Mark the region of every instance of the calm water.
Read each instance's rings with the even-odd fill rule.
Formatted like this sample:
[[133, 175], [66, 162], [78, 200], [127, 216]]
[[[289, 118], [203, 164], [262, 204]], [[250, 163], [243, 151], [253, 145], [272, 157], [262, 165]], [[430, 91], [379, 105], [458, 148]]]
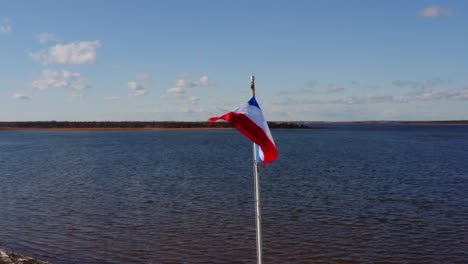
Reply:
[[[149, 131], [145, 132], [0, 132], [0, 246], [57, 263], [255, 263], [255, 237], [251, 159], [251, 144], [235, 131]], [[355, 127], [314, 130], [272, 130], [280, 155], [277, 161], [261, 171], [262, 183], [264, 252], [265, 263], [468, 263], [468, 127]]]

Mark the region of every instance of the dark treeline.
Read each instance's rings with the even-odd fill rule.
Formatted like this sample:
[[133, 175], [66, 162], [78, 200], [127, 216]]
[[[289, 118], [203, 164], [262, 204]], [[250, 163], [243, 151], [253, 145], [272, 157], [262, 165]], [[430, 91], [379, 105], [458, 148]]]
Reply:
[[298, 122], [300, 123], [304, 123], [308, 125], [325, 125], [329, 124], [334, 125], [386, 125], [468, 125], [468, 120], [441, 120], [439, 121], [347, 121], [325, 122]]
[[[209, 122], [192, 122], [170, 121], [85, 121], [81, 122], [73, 121], [29, 121], [27, 122], [0, 122], [0, 128], [22, 128], [26, 129], [31, 128], [42, 128], [46, 129], [51, 128], [78, 128], [82, 129], [87, 128], [103, 128], [105, 129], [120, 128], [124, 129], [141, 128], [209, 128]], [[323, 128], [335, 125], [343, 124], [344, 125], [468, 125], [468, 120], [452, 120], [450, 121], [366, 121], [344, 122], [297, 122], [275, 121], [268, 122], [269, 127], [273, 129], [280, 128]], [[212, 125], [213, 128], [231, 128], [230, 124], [226, 122], [217, 122]]]
[[[151, 122], [143, 121], [86, 121], [82, 122], [68, 121], [33, 121], [29, 122], [0, 122], [0, 127], [17, 128], [205, 128], [209, 127], [209, 122], [189, 122], [167, 121], [155, 121]], [[268, 122], [270, 128], [307, 128], [307, 125], [291, 122]], [[232, 126], [226, 122], [216, 122], [211, 126], [215, 128], [228, 128]]]
[[464, 125], [468, 124], [468, 120], [447, 120], [443, 121], [393, 121], [393, 123], [398, 124], [435, 124], [433, 125], [441, 124], [439, 125], [451, 124], [458, 125], [456, 124]]

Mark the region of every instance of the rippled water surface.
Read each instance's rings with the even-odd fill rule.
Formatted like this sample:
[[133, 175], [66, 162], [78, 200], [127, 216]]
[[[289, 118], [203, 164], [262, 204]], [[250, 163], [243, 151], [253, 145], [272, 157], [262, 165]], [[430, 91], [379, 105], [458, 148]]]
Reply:
[[[150, 131], [116, 132], [0, 132], [0, 246], [57, 263], [255, 263], [255, 227], [253, 200], [253, 185], [250, 143], [235, 131]], [[280, 155], [277, 161], [261, 171], [264, 253], [265, 263], [468, 263], [468, 127], [345, 127], [314, 130], [272, 130]]]

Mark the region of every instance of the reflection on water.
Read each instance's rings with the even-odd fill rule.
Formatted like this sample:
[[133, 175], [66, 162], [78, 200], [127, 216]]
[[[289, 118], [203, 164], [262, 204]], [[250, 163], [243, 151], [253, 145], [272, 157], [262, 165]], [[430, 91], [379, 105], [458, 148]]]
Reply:
[[[0, 132], [0, 245], [56, 263], [217, 263], [236, 262], [255, 263], [255, 235], [250, 143], [235, 131], [148, 131], [140, 132]], [[287, 263], [336, 262], [351, 263], [374, 262], [399, 263], [467, 263], [468, 217], [468, 128], [461, 127], [403, 128], [358, 128], [313, 130], [272, 130], [280, 152], [278, 160], [261, 171], [264, 248], [265, 263]]]

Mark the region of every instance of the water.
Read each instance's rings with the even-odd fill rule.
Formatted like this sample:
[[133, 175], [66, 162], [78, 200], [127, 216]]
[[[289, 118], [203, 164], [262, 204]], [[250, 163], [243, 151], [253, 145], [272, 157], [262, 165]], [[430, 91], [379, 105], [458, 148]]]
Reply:
[[[116, 132], [0, 132], [0, 246], [57, 263], [255, 263], [255, 230], [251, 152], [251, 144], [236, 131], [154, 131]], [[279, 159], [261, 171], [264, 248], [265, 263], [468, 263], [468, 127], [347, 127], [316, 130], [273, 130], [278, 147]]]

